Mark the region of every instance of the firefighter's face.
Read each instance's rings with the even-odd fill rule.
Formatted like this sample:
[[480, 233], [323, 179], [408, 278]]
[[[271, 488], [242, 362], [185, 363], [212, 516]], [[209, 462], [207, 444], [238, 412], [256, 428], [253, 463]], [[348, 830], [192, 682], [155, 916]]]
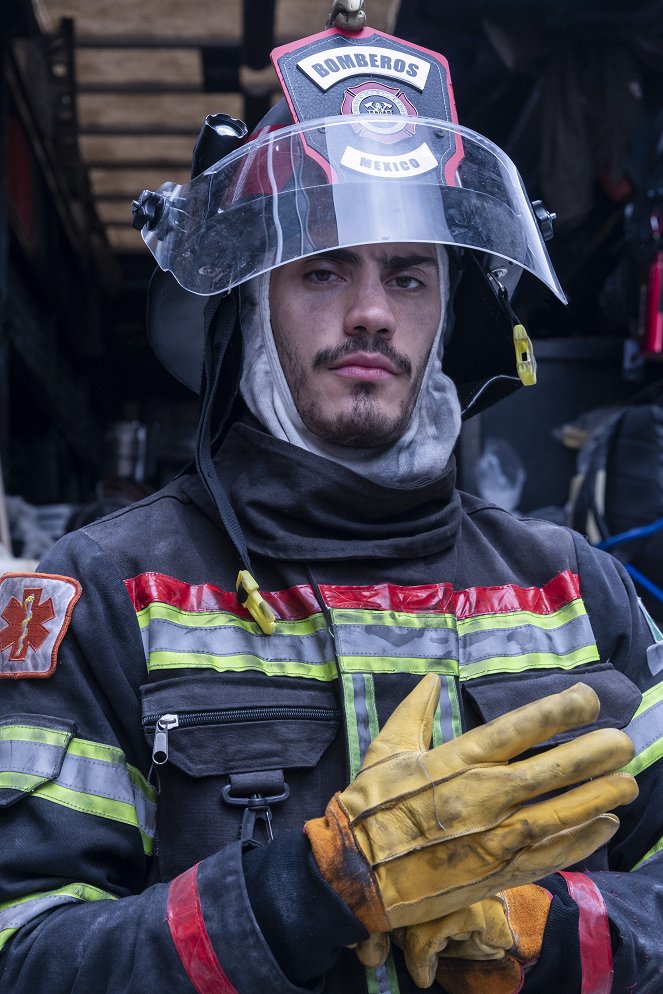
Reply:
[[396, 440], [407, 427], [419, 390], [426, 363], [441, 316], [439, 273], [434, 245], [403, 243], [337, 249], [285, 265], [271, 273], [270, 304], [272, 327], [279, 358], [299, 415], [311, 432], [328, 441], [353, 446], [380, 446]]

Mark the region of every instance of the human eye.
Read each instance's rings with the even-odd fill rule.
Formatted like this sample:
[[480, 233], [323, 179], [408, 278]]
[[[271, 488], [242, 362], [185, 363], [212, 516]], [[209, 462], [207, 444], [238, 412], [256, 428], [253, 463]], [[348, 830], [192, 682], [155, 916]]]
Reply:
[[340, 276], [334, 269], [330, 268], [317, 266], [317, 267], [306, 270], [304, 274], [305, 281], [314, 285], [327, 285], [339, 280]]
[[389, 281], [392, 285], [398, 289], [409, 290], [415, 290], [425, 285], [422, 279], [410, 273], [403, 273], [393, 276]]

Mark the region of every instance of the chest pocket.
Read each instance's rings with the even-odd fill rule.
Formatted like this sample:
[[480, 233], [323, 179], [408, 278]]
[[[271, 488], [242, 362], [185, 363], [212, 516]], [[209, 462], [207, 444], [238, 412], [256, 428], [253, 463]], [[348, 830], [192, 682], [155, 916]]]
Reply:
[[170, 679], [142, 687], [143, 726], [153, 752], [153, 771], [158, 783], [156, 854], [159, 879], [168, 880], [230, 842], [243, 838], [248, 845], [266, 841], [270, 834], [302, 826], [304, 819], [320, 815], [331, 795], [344, 784], [344, 749], [340, 729], [340, 713], [334, 684], [284, 677], [272, 681], [257, 673], [208, 674]]

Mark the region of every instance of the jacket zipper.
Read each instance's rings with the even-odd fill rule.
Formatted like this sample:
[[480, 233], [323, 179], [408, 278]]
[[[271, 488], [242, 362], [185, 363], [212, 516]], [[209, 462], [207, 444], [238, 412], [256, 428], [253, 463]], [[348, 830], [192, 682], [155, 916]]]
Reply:
[[187, 712], [145, 715], [142, 726], [148, 731], [154, 730], [154, 741], [152, 755], [152, 760], [155, 765], [164, 765], [168, 759], [168, 741], [170, 731], [176, 728], [270, 720], [316, 720], [320, 721], [339, 720], [340, 710], [332, 708], [291, 706], [284, 707], [240, 708], [212, 711]]

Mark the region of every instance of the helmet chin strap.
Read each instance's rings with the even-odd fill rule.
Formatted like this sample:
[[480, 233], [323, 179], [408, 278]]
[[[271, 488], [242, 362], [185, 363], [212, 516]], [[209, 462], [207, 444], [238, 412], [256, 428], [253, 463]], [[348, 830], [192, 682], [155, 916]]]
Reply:
[[[275, 628], [275, 615], [260, 593], [257, 581], [255, 580], [246, 541], [234, 510], [216, 472], [212, 454], [212, 431], [213, 415], [224, 359], [236, 325], [237, 317], [237, 308], [234, 296], [228, 295], [218, 306], [216, 301], [211, 302], [205, 314], [205, 341], [201, 395], [202, 400], [195, 441], [195, 462], [198, 473], [210, 498], [215, 506], [227, 533], [237, 552], [243, 568], [239, 571], [236, 583], [237, 599], [246, 608], [265, 634], [272, 634]], [[232, 401], [232, 396], [224, 405], [226, 416]]]

